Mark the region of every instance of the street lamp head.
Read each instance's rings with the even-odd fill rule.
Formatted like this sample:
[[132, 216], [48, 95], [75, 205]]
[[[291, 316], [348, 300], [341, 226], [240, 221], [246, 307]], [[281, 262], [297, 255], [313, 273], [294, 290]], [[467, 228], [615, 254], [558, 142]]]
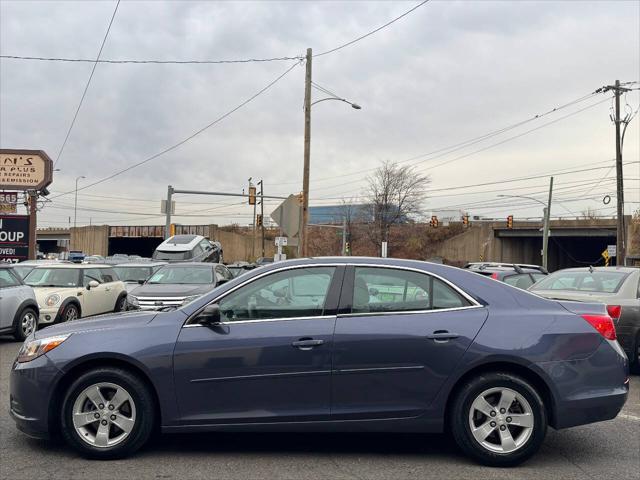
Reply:
[[359, 105], [355, 103], [351, 103], [352, 108], [357, 109], [355, 110], [359, 110], [363, 108]]

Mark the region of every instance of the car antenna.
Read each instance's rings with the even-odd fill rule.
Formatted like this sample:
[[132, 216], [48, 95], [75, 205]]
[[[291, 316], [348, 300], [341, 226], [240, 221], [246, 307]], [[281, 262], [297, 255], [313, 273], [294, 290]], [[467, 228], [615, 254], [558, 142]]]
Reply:
[[591, 264], [589, 267], [589, 271], [592, 275], [594, 271], [594, 269], [592, 265]]

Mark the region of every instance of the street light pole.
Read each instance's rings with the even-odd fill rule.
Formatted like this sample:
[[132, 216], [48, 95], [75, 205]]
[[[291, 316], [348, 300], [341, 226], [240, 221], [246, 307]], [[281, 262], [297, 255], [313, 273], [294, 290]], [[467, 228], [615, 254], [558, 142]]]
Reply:
[[87, 177], [83, 176], [80, 176], [75, 179], [75, 191], [74, 212], [74, 221], [73, 225], [75, 229], [76, 227], [77, 213], [77, 203], [78, 187], [78, 183], [79, 179], [84, 179]]
[[548, 200], [546, 204], [542, 201], [533, 197], [521, 195], [498, 195], [498, 197], [507, 198], [523, 198], [537, 202], [543, 205], [543, 226], [542, 265], [545, 270], [548, 268], [548, 241], [550, 233], [550, 216], [552, 197], [553, 181], [553, 177], [550, 177], [550, 182]]

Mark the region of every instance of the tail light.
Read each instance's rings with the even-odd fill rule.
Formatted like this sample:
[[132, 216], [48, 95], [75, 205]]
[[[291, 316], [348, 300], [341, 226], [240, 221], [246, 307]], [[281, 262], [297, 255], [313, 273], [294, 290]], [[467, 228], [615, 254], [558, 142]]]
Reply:
[[621, 306], [619, 305], [607, 305], [607, 312], [610, 317], [614, 320], [618, 320], [620, 318], [621, 312]]
[[591, 325], [604, 337], [609, 340], [616, 340], [616, 333], [612, 318], [608, 315], [600, 314], [583, 314], [582, 317], [584, 319]]
[[497, 280], [498, 280], [499, 277], [497, 272], [495, 272], [491, 274], [491, 278]]

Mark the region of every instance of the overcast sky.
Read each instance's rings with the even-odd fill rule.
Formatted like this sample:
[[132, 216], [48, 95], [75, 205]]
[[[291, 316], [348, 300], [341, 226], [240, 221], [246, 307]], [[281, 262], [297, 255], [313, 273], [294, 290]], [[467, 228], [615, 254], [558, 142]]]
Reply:
[[[361, 201], [367, 174], [384, 160], [399, 161], [431, 176], [431, 195], [424, 212], [450, 207], [496, 218], [541, 216], [541, 206], [533, 202], [496, 197], [500, 194], [525, 194], [544, 200], [548, 178], [452, 190], [456, 187], [556, 173], [553, 216], [574, 216], [591, 207], [599, 215], [613, 215], [615, 200], [607, 207], [601, 197], [615, 193], [614, 136], [609, 95], [600, 94], [503, 133], [451, 152], [443, 149], [523, 121], [583, 97], [619, 78], [622, 82], [640, 81], [640, 1], [544, 2], [432, 1], [381, 31], [350, 46], [313, 60], [313, 81], [362, 107], [358, 111], [341, 102], [323, 102], [312, 108], [311, 205], [335, 204], [348, 197]], [[85, 176], [79, 187], [97, 181], [174, 145], [253, 96], [297, 62], [289, 60], [258, 63], [188, 65], [98, 64], [76, 122], [57, 166], [51, 196], [73, 190], [76, 176]], [[266, 194], [286, 195], [302, 190], [304, 66], [301, 62], [262, 95], [183, 145], [114, 179], [79, 192], [78, 223], [163, 224], [158, 214], [168, 184], [184, 189], [241, 192], [250, 177], [264, 180]], [[168, 60], [226, 60], [304, 55], [308, 46], [317, 54], [355, 39], [407, 11], [419, 2], [150, 2], [121, 1], [102, 54], [103, 59]], [[91, 71], [92, 64], [1, 59], [0, 64], [0, 147], [42, 149], [56, 159]], [[0, 1], [0, 54], [95, 59], [115, 6], [114, 1]], [[176, 218], [184, 224], [251, 222], [252, 208], [231, 197], [177, 197], [177, 212], [208, 215]], [[634, 118], [625, 136], [625, 165], [627, 213], [640, 208], [640, 118]], [[65, 226], [73, 214], [73, 193], [53, 199], [38, 218], [41, 226]], [[639, 108], [637, 89], [621, 99], [627, 110]], [[564, 170], [605, 167], [581, 173], [558, 175]], [[314, 101], [327, 96], [314, 89]], [[278, 203], [265, 203], [266, 214]], [[438, 150], [436, 155], [414, 158]]]

